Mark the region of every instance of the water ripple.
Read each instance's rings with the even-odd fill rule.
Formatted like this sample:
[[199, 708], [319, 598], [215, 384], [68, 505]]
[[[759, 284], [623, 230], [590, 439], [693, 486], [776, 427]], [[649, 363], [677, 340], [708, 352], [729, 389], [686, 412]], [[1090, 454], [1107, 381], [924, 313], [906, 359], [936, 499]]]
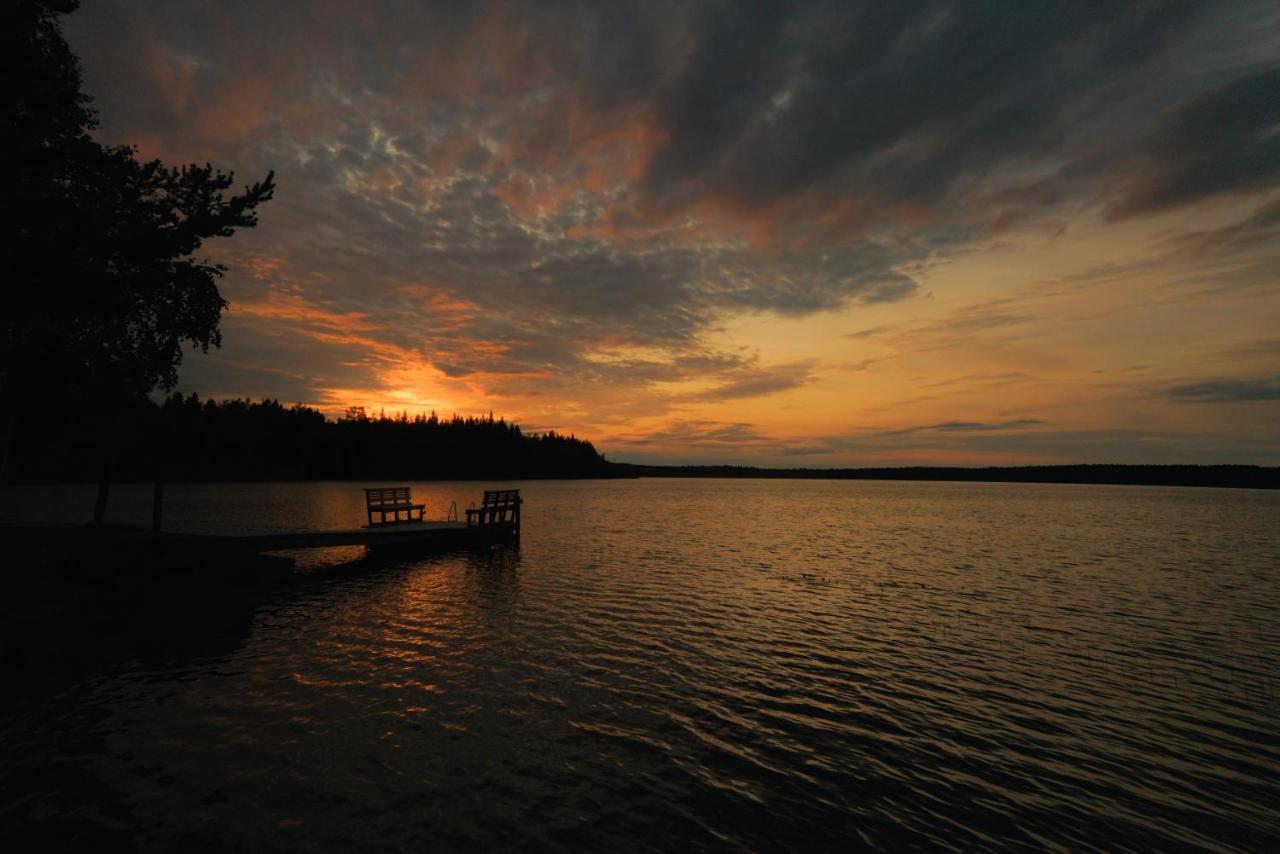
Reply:
[[[1275, 850], [1280, 847], [1280, 597], [1280, 542], [1275, 535], [1280, 496], [1244, 491], [946, 484], [642, 481], [526, 484], [525, 541], [516, 549], [440, 557], [325, 578], [263, 604], [233, 651], [128, 666], [3, 720], [3, 816], [51, 822], [72, 813], [97, 831], [122, 830], [142, 848], [285, 848], [522, 847], [546, 850], [1048, 848]], [[348, 511], [345, 491], [326, 484], [305, 516], [316, 528]], [[430, 506], [475, 493], [478, 485], [415, 484]], [[280, 486], [281, 506], [307, 498], [296, 486]], [[252, 506], [271, 508], [276, 487], [263, 485]], [[102, 806], [89, 810], [64, 796], [68, 787]], [[193, 503], [212, 514], [216, 493]]]

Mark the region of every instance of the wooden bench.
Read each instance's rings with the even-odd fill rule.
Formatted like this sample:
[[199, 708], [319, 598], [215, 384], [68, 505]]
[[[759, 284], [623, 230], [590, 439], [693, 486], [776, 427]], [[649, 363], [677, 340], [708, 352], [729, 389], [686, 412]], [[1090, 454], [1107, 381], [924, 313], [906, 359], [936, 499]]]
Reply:
[[482, 505], [469, 507], [466, 512], [468, 527], [510, 524], [518, 531], [520, 522], [520, 507], [522, 503], [518, 490], [485, 490]]
[[[425, 505], [412, 503], [410, 487], [388, 487], [386, 488], [366, 488], [366, 506], [369, 526], [392, 524], [400, 522], [423, 521]], [[375, 513], [380, 514], [380, 521], [375, 524], [374, 519]], [[406, 518], [401, 521], [399, 513], [406, 513]], [[392, 514], [392, 522], [388, 522], [387, 513]], [[416, 520], [413, 518], [416, 510]]]

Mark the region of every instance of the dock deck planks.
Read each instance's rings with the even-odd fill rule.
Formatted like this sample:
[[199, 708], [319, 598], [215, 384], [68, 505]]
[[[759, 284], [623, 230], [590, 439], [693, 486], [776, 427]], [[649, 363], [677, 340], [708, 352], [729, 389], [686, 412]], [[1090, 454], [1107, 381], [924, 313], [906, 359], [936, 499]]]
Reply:
[[466, 522], [456, 520], [391, 522], [346, 529], [230, 534], [168, 532], [123, 526], [85, 527], [62, 526], [55, 523], [29, 523], [0, 520], [0, 533], [28, 542], [55, 541], [74, 531], [77, 538], [96, 538], [105, 543], [146, 543], [189, 555], [211, 554], [217, 556], [256, 554], [304, 549], [350, 546], [364, 546], [372, 550], [448, 549], [483, 545], [495, 542], [518, 539], [520, 530], [520, 500], [518, 490], [486, 491], [483, 508], [469, 509]]
[[382, 525], [341, 530], [327, 530], [235, 535], [175, 534], [162, 535], [197, 545], [205, 544], [215, 548], [254, 553], [300, 549], [363, 545], [368, 547], [422, 545], [458, 545], [481, 541], [485, 535], [499, 534], [498, 530], [468, 528], [465, 523], [448, 521], [422, 521]]

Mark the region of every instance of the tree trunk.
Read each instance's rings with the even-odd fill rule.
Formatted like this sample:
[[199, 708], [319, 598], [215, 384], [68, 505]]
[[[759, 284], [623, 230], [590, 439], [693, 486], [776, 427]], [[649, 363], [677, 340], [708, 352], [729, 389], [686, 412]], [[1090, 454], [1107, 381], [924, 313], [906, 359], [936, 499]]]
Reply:
[[16, 413], [10, 412], [5, 415], [5, 424], [3, 442], [3, 446], [0, 450], [0, 480], [4, 479], [8, 474], [16, 426]]
[[160, 411], [160, 422], [157, 426], [156, 435], [151, 447], [154, 456], [152, 462], [152, 472], [154, 477], [152, 519], [152, 531], [159, 532], [162, 527], [164, 485], [169, 475], [173, 474], [171, 461], [178, 445], [177, 438], [178, 426], [177, 421], [178, 415], [168, 412], [163, 406]]
[[154, 484], [153, 493], [152, 530], [158, 533], [161, 529], [162, 523], [163, 490], [164, 484], [163, 480], [156, 480]]
[[0, 481], [7, 477], [17, 423], [17, 411], [4, 404], [8, 390], [8, 372], [0, 372], [0, 409], [4, 414], [5, 425], [4, 430], [3, 445], [0, 449]]
[[99, 481], [96, 496], [93, 523], [100, 525], [104, 523], [109, 494], [112, 469], [112, 457], [115, 449], [108, 449], [105, 454], [102, 474]]
[[108, 417], [108, 422], [104, 435], [105, 442], [102, 474], [99, 481], [95, 503], [93, 523], [99, 525], [104, 523], [115, 459], [118, 449], [117, 445], [120, 415], [116, 412], [112, 412]]

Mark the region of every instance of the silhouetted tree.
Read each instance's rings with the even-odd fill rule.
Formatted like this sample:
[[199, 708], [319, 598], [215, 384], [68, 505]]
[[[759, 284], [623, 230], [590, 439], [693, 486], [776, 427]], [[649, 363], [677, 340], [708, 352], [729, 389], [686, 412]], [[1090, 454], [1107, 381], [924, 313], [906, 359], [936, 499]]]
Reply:
[[[149, 400], [125, 413], [116, 472], [124, 479], [145, 479], [151, 474], [155, 447], [166, 444], [172, 445], [171, 477], [182, 480], [433, 479], [501, 479], [609, 476], [612, 468], [588, 441], [552, 434], [527, 433], [503, 419], [451, 417], [446, 419], [395, 415], [371, 416], [352, 406], [357, 416], [327, 420], [321, 412], [298, 404], [287, 408], [274, 400], [202, 401], [194, 395], [183, 397], [175, 392], [158, 405]], [[61, 427], [56, 423], [43, 423], [26, 442], [34, 452], [15, 459], [14, 475], [26, 479], [82, 479], [96, 463], [96, 443], [87, 439], [74, 423]], [[35, 412], [24, 423], [43, 422], [43, 413]]]
[[154, 388], [173, 388], [185, 344], [205, 349], [220, 346], [220, 318], [226, 303], [215, 284], [225, 267], [196, 256], [206, 238], [231, 236], [237, 228], [256, 225], [255, 207], [273, 197], [273, 174], [233, 195], [226, 195], [235, 178], [208, 165], [167, 168], [159, 161], [139, 162], [132, 146], [103, 146], [89, 134], [97, 125], [90, 98], [82, 92], [79, 65], [60, 31], [59, 16], [74, 9], [78, 3], [13, 0], [6, 5], [5, 30], [16, 79], [4, 125], [14, 164], [8, 207], [19, 215], [8, 231], [8, 269], [16, 276], [0, 326], [0, 403], [7, 411], [10, 437], [18, 402], [82, 401], [105, 413], [141, 403]]

